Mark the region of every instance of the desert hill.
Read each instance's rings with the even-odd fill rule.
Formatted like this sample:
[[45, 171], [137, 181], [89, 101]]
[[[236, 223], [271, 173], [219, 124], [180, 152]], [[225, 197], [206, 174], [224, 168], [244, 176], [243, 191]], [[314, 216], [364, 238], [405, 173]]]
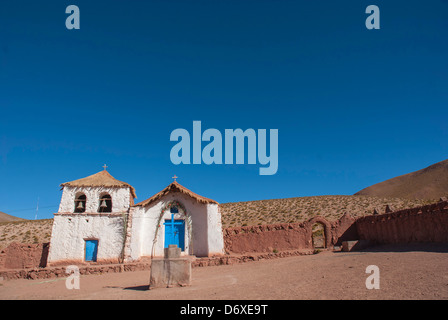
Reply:
[[228, 203], [220, 204], [223, 228], [250, 225], [301, 222], [306, 221], [315, 216], [321, 216], [330, 221], [334, 221], [340, 218], [344, 213], [348, 213], [354, 217], [358, 217], [366, 215], [371, 215], [376, 208], [379, 212], [383, 213], [387, 205], [396, 210], [407, 208], [415, 207], [430, 203], [428, 200], [415, 199], [385, 198], [365, 196], [330, 195], [332, 196], [318, 196], [278, 199]]
[[0, 223], [3, 222], [23, 221], [26, 220], [24, 219], [9, 215], [3, 212], [0, 212]]
[[386, 197], [392, 197], [410, 199], [428, 199], [437, 200], [448, 195], [448, 160], [444, 160], [428, 167], [417, 171], [393, 178], [366, 188], [356, 193], [355, 195]]
[[13, 242], [25, 243], [29, 244], [36, 243], [43, 243], [50, 242], [53, 219], [45, 219], [41, 220], [27, 220], [8, 222], [4, 222], [0, 223], [0, 251], [5, 248]]

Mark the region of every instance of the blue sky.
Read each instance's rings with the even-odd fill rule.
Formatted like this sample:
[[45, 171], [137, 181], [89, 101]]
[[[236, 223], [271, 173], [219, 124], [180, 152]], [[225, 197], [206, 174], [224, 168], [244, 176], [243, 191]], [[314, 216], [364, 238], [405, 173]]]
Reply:
[[[51, 218], [61, 199], [59, 184], [97, 173], [105, 162], [112, 176], [135, 186], [139, 202], [166, 187], [175, 173], [180, 183], [199, 194], [224, 202], [335, 194], [352, 194], [369, 185], [422, 168], [448, 158], [448, 89], [448, 1], [441, 1], [234, 1], [74, 1], [1, 1], [0, 11], [0, 211], [34, 220], [36, 204], [39, 197], [39, 218]], [[278, 173], [272, 176], [259, 176], [259, 165], [173, 165], [170, 160], [170, 133], [179, 127], [191, 131], [194, 119], [201, 121], [204, 129], [279, 129]], [[381, 9], [381, 30], [367, 30], [365, 9], [372, 3]], [[81, 12], [80, 30], [67, 30], [65, 7], [76, 4]]]

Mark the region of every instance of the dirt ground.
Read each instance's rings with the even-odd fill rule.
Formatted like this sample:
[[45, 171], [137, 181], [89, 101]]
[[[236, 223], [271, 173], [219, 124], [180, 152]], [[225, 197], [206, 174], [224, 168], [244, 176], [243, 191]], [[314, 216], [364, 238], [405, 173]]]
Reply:
[[[448, 247], [442, 246], [399, 247], [385, 246], [359, 252], [322, 252], [315, 255], [284, 258], [230, 265], [192, 268], [193, 285], [187, 287], [165, 288], [148, 290], [149, 271], [80, 276], [80, 290], [68, 290], [65, 285], [66, 278], [47, 280], [22, 280], [0, 281], [0, 300], [17, 299], [170, 299], [193, 300], [236, 299], [241, 300], [332, 299], [448, 299]], [[377, 265], [380, 273], [380, 289], [366, 289], [366, 280], [369, 275], [365, 271], [368, 265]]]

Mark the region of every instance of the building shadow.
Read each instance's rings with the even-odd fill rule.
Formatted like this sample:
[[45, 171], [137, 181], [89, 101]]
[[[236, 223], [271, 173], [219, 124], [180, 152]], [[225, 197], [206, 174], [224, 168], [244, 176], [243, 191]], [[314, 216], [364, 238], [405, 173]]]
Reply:
[[444, 253], [448, 253], [448, 243], [408, 243], [406, 244], [371, 244], [363, 249], [355, 250], [358, 252], [429, 252]]
[[126, 287], [122, 290], [126, 290], [143, 291], [148, 291], [149, 289], [149, 285], [142, 285], [140, 286]]
[[39, 265], [40, 268], [44, 268], [47, 266], [47, 262], [48, 258], [49, 250], [50, 243], [49, 242], [47, 243], [43, 243], [42, 246], [42, 250], [41, 257]]

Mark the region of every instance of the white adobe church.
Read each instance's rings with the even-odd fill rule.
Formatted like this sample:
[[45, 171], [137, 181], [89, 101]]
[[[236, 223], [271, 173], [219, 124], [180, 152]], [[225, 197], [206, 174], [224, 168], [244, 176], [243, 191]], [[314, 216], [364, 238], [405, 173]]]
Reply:
[[134, 204], [136, 196], [135, 190], [131, 185], [115, 179], [105, 170], [85, 178], [61, 184], [63, 192], [58, 212], [54, 214], [54, 218], [48, 258], [48, 264], [72, 263], [83, 262], [116, 263], [135, 261], [145, 257], [156, 257], [163, 256], [165, 248], [172, 243], [181, 248], [182, 255], [209, 256], [224, 254], [224, 245], [219, 204], [215, 201], [196, 194], [179, 184], [176, 180], [164, 189], [147, 200]]

